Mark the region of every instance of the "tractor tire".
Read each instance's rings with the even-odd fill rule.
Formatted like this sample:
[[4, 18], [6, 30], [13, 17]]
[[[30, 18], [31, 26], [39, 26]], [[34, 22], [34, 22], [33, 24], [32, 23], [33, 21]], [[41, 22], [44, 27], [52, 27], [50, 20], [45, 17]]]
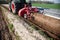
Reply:
[[9, 8], [9, 11], [12, 12], [12, 9]]
[[14, 2], [12, 0], [11, 7], [13, 14], [14, 14], [18, 13], [16, 11], [16, 6]]
[[9, 11], [12, 12], [11, 5], [11, 3], [9, 3]]

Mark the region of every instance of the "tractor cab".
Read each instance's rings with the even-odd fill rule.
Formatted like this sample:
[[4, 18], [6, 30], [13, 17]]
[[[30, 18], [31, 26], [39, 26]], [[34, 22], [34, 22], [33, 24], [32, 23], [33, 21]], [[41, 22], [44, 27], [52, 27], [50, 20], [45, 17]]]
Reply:
[[23, 17], [26, 18], [28, 18], [26, 17], [30, 14], [29, 9], [31, 9], [32, 4], [31, 6], [31, 0], [11, 0], [9, 4], [9, 10], [15, 14], [17, 13], [18, 15]]
[[28, 6], [32, 7], [31, 6], [31, 0], [11, 0], [9, 4], [9, 10], [13, 12], [13, 13], [17, 13], [20, 9], [24, 8], [25, 5]]

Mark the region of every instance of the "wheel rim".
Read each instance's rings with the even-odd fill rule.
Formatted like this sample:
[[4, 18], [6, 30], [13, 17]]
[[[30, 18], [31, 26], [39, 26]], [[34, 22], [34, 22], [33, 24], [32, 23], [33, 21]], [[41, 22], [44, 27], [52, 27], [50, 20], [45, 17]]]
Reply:
[[12, 4], [12, 10], [16, 9], [14, 8], [14, 4]]
[[12, 11], [14, 13], [16, 13], [15, 9], [15, 5], [13, 1], [11, 5]]
[[27, 14], [24, 14], [24, 18], [27, 18]]

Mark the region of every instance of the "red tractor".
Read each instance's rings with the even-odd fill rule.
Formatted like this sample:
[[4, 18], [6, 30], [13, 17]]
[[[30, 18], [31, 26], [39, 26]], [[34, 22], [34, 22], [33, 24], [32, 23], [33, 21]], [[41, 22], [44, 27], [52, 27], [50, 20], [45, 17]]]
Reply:
[[18, 15], [23, 17], [26, 18], [30, 15], [31, 5], [31, 0], [11, 0], [9, 4], [9, 10], [15, 14], [18, 13]]
[[36, 7], [32, 8], [31, 1], [32, 0], [11, 0], [9, 4], [9, 10], [15, 14], [17, 13], [18, 15], [22, 17], [27, 18], [29, 17], [31, 12], [39, 12], [38, 8], [34, 8]]

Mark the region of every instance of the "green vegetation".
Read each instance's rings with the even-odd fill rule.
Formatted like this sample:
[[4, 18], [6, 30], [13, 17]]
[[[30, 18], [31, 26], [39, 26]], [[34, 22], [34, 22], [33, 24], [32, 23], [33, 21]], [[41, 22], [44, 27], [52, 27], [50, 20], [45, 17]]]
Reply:
[[15, 37], [16, 35], [16, 40], [22, 40], [22, 38], [18, 35], [17, 31], [16, 33]]
[[8, 25], [12, 32], [13, 30], [13, 24], [10, 24]]
[[48, 4], [40, 3], [42, 4], [38, 3], [32, 3], [33, 6], [36, 6], [46, 8], [51, 8], [56, 9], [60, 9], [60, 4]]

